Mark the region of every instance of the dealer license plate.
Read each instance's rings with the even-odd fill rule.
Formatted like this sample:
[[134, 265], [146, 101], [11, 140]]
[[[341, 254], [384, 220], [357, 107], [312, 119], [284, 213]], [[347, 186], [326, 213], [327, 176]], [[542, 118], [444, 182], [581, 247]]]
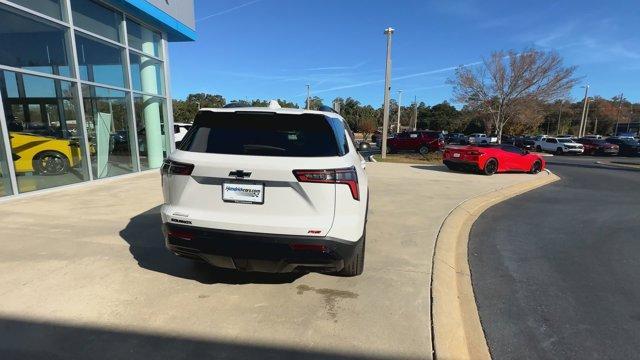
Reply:
[[455, 153], [454, 152], [453, 157], [458, 158], [460, 157], [460, 153]]
[[223, 183], [223, 189], [222, 193], [223, 201], [232, 202], [258, 204], [264, 204], [264, 184], [253, 184], [231, 183]]

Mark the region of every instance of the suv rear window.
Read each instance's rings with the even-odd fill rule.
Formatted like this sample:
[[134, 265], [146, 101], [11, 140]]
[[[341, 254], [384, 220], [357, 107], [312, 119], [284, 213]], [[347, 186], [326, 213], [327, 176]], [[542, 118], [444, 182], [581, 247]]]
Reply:
[[195, 152], [240, 155], [275, 156], [292, 157], [321, 157], [342, 155], [342, 149], [339, 148], [332, 128], [325, 117], [321, 115], [309, 114], [296, 115], [271, 113], [265, 112], [223, 113], [205, 112], [198, 112], [193, 127], [181, 143], [180, 150]]

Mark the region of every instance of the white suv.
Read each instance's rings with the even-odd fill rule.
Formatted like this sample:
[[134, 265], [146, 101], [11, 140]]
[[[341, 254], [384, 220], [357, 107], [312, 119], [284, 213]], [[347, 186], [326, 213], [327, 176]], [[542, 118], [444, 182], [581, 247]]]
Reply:
[[574, 154], [582, 154], [584, 151], [584, 146], [581, 144], [575, 142], [569, 138], [543, 137], [539, 140], [535, 141], [536, 151], [541, 152], [553, 152], [557, 154], [569, 153]]
[[356, 150], [351, 132], [343, 118], [333, 112], [272, 108], [200, 109], [191, 129], [182, 141], [181, 146], [166, 159], [161, 171], [164, 202], [161, 210], [166, 247], [177, 255], [203, 260], [215, 266], [245, 271], [286, 272], [297, 270], [314, 270], [352, 276], [362, 274], [364, 264], [365, 231], [368, 203], [368, 184], [364, 160]]

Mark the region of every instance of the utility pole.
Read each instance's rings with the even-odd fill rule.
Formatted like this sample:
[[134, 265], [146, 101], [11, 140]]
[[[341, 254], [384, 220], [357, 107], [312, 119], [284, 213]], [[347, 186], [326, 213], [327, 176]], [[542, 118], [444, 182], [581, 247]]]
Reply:
[[587, 86], [582, 86], [585, 88], [585, 92], [583, 108], [580, 124], [579, 130], [578, 137], [582, 137], [583, 136], [582, 131], [584, 124], [586, 108], [587, 108], [587, 103], [588, 95], [589, 85], [585, 85]]
[[307, 84], [306, 86], [307, 90], [306, 109], [309, 110], [310, 108], [310, 84]]
[[402, 94], [402, 90], [398, 90], [398, 104], [397, 102], [398, 107], [397, 122], [396, 133], [400, 133], [400, 128], [401, 110], [401, 104]]
[[593, 100], [587, 99], [587, 104], [584, 122], [584, 125], [582, 131], [582, 136], [580, 137], [584, 137], [586, 134], [587, 130], [588, 118], [591, 101]]
[[387, 142], [389, 123], [389, 101], [391, 85], [391, 55], [392, 35], [395, 29], [389, 27], [383, 32], [387, 37], [386, 66], [385, 64], [385, 87], [384, 94], [383, 117], [383, 123], [382, 144], [381, 155], [383, 159], [386, 158], [387, 152]]
[[413, 131], [416, 131], [417, 129], [417, 96], [414, 96], [414, 105], [413, 122]]
[[614, 136], [618, 134], [619, 118], [620, 119], [621, 108], [623, 96], [623, 93], [620, 94], [620, 95], [618, 111], [617, 110], [616, 123]]
[[560, 131], [561, 116], [562, 112], [562, 108], [564, 100], [561, 100], [559, 113], [558, 117], [558, 121], [556, 135], [559, 135]]
[[594, 115], [595, 121], [594, 128], [594, 132], [593, 130], [594, 135], [597, 135], [597, 124], [598, 122], [597, 115]]

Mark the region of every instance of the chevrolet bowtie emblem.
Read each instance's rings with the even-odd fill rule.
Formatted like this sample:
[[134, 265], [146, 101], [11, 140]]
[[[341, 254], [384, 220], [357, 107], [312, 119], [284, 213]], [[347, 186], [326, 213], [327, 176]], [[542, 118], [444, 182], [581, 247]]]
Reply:
[[243, 178], [247, 178], [251, 176], [251, 172], [246, 172], [242, 170], [238, 170], [234, 171], [231, 171], [229, 174], [230, 177]]

